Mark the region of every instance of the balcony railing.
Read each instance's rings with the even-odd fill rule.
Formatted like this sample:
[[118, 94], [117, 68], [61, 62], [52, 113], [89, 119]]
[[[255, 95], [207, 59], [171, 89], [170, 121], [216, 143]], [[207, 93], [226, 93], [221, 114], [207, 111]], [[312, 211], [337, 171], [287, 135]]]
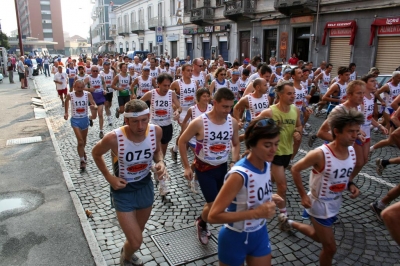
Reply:
[[145, 27], [144, 20], [141, 20], [137, 22], [132, 22], [131, 25], [131, 32], [133, 33], [137, 33], [145, 30]]
[[201, 7], [203, 8], [199, 8], [191, 10], [191, 12], [190, 21], [195, 24], [201, 24], [205, 21], [208, 20], [210, 21], [214, 19], [214, 9], [210, 7]]
[[148, 24], [148, 28], [149, 30], [153, 30], [153, 32], [158, 25], [159, 27], [159, 21], [158, 17], [153, 17], [149, 19]]
[[239, 17], [250, 17], [255, 14], [256, 8], [256, 0], [228, 0], [225, 4], [224, 16], [230, 19], [233, 19]]
[[117, 32], [116, 25], [110, 25], [109, 30], [109, 35], [110, 37], [114, 37], [118, 35]]

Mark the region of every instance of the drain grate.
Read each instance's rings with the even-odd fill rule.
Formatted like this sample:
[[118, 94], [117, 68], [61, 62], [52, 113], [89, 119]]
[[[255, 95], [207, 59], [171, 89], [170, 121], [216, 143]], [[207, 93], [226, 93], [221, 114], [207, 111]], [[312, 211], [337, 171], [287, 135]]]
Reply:
[[197, 238], [197, 234], [195, 226], [191, 226], [186, 228], [181, 229], [153, 235], [151, 237], [170, 265], [181, 265], [200, 259], [206, 258], [215, 255], [218, 251], [218, 247], [217, 240], [212, 234], [210, 238], [208, 245], [202, 245]]
[[6, 146], [22, 144], [27, 144], [31, 143], [40, 142], [42, 141], [42, 137], [40, 136], [35, 136], [33, 137], [22, 138], [14, 139], [7, 140], [6, 145]]

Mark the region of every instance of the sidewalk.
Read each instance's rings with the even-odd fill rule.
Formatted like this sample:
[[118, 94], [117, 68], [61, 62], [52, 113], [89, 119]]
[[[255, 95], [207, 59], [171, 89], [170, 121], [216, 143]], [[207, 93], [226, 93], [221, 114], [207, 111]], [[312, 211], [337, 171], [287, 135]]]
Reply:
[[[93, 257], [84, 233], [72, 199], [67, 187], [45, 119], [35, 119], [31, 98], [37, 96], [33, 82], [30, 80], [30, 89], [21, 89], [17, 74], [14, 78], [15, 84], [10, 84], [7, 77], [0, 86], [0, 111], [1, 115], [0, 126], [0, 265], [95, 265]], [[38, 136], [43, 139], [36, 143], [13, 145], [6, 145], [6, 140], [24, 138]]]

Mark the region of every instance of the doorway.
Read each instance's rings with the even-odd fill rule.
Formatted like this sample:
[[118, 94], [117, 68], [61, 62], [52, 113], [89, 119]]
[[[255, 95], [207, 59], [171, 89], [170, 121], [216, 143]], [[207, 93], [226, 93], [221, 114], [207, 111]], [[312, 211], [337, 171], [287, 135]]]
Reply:
[[306, 62], [309, 61], [309, 50], [311, 33], [311, 28], [309, 27], [302, 27], [298, 28], [293, 28], [293, 41], [292, 54], [296, 53], [298, 58]]
[[177, 41], [171, 41], [171, 56], [172, 58], [176, 58], [177, 56]]
[[240, 34], [240, 56], [239, 54], [240, 62], [242, 62], [246, 58], [250, 58], [250, 38], [251, 32], [249, 31], [241, 31]]
[[272, 29], [268, 30], [264, 30], [264, 42], [263, 61], [269, 63], [269, 59], [272, 57], [276, 57], [277, 55], [276, 51], [277, 41], [277, 29]]
[[202, 45], [203, 53], [203, 58], [206, 59], [211, 59], [211, 55], [210, 44], [208, 41], [206, 42], [201, 43], [204, 45]]

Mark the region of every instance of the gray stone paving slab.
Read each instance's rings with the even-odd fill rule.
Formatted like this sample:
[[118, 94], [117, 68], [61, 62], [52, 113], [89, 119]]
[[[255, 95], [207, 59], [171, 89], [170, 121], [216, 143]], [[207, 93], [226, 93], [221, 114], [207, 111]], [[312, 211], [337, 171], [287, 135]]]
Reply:
[[[339, 215], [340, 223], [334, 226], [336, 242], [339, 250], [335, 256], [335, 265], [349, 265], [344, 262], [351, 261], [359, 265], [383, 265], [383, 262], [400, 265], [400, 249], [391, 238], [384, 225], [379, 223], [369, 207], [369, 203], [384, 196], [392, 186], [399, 183], [399, 165], [390, 165], [386, 168], [382, 177], [377, 176], [375, 169], [375, 158], [390, 158], [400, 156], [399, 149], [391, 147], [386, 147], [373, 153], [371, 161], [363, 168], [361, 174], [354, 179], [360, 189], [361, 193], [358, 199], [352, 200], [344, 193], [342, 208]], [[91, 148], [99, 141], [99, 133], [98, 120], [94, 120], [94, 126], [89, 129], [88, 140], [86, 151], [88, 155], [88, 170], [82, 173], [79, 170], [79, 162], [76, 152], [76, 140], [70, 126], [70, 122], [63, 119], [64, 112], [52, 81], [38, 76], [37, 81], [41, 95], [71, 178], [84, 208], [93, 211], [93, 216], [89, 221], [96, 236], [104, 256], [111, 254], [109, 250], [120, 249], [123, 244], [124, 236], [119, 226], [110, 204], [108, 184], [96, 167], [90, 155]], [[146, 255], [147, 265], [167, 265], [166, 261], [161, 262], [158, 248], [153, 245], [150, 235], [193, 225], [195, 218], [200, 214], [204, 200], [201, 194], [192, 193], [183, 177], [183, 170], [179, 161], [176, 165], [168, 153], [166, 157], [167, 169], [171, 177], [171, 194], [167, 196], [168, 203], [161, 202], [160, 196], [156, 193], [152, 212], [143, 235], [144, 243], [140, 250], [151, 250], [150, 254]], [[277, 216], [267, 223], [273, 251], [273, 265], [296, 265], [300, 262], [304, 265], [317, 265], [321, 246], [298, 232], [293, 234], [281, 233], [277, 225]], [[286, 171], [288, 183], [288, 192], [287, 192], [289, 216], [300, 221], [303, 209], [300, 203], [300, 199], [290, 173]], [[301, 159], [310, 149], [307, 145], [308, 137], [303, 136], [301, 147], [295, 161]], [[309, 132], [315, 133], [324, 119], [312, 116], [309, 122], [312, 126]], [[214, 256], [212, 261], [203, 259], [186, 265], [217, 265], [218, 257]], [[109, 132], [115, 128], [122, 125], [122, 117], [116, 120], [114, 116], [114, 122], [112, 127], [104, 125], [105, 133]], [[381, 140], [384, 136], [372, 133], [371, 144]], [[309, 172], [302, 172], [303, 184], [307, 187]], [[108, 260], [109, 265], [115, 265], [119, 263], [119, 257]], [[217, 237], [219, 226], [215, 225], [210, 231]], [[175, 135], [169, 146], [174, 144], [178, 127], [174, 122]], [[104, 157], [107, 165], [111, 167], [111, 159], [109, 155]], [[322, 144], [322, 140], [317, 139], [314, 148]], [[115, 96], [113, 106], [117, 105]], [[113, 234], [107, 238], [106, 233]], [[115, 244], [109, 245], [112, 240]], [[309, 224], [308, 220], [303, 221]]]

